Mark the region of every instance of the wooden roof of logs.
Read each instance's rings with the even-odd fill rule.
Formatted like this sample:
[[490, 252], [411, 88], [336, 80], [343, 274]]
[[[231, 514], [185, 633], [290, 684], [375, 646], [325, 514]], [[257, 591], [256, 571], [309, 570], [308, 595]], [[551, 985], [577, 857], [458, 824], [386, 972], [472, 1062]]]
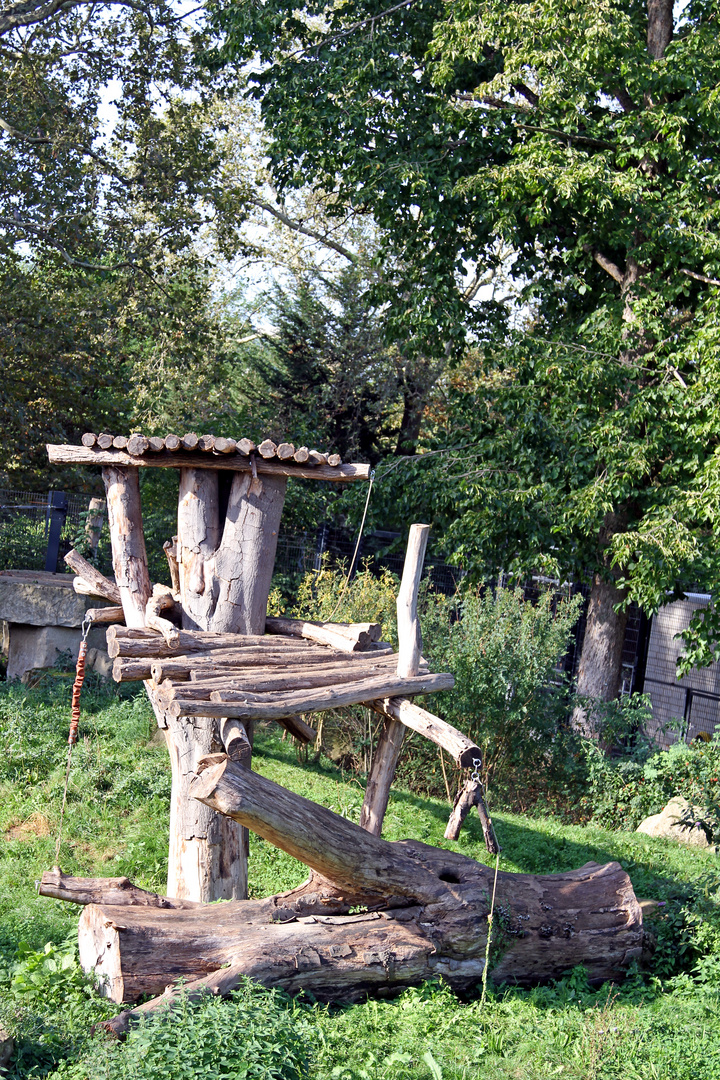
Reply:
[[147, 437], [141, 434], [121, 435], [84, 433], [80, 446], [48, 444], [47, 448], [50, 462], [66, 464], [130, 465], [144, 467], [185, 468], [189, 467], [216, 470], [251, 471], [255, 474], [294, 476], [298, 478], [344, 482], [369, 479], [370, 466], [365, 464], [344, 464], [339, 454], [322, 452], [288, 442], [276, 443], [269, 438], [257, 445], [249, 438], [236, 439], [189, 433], [182, 436], [168, 434], [163, 437]]

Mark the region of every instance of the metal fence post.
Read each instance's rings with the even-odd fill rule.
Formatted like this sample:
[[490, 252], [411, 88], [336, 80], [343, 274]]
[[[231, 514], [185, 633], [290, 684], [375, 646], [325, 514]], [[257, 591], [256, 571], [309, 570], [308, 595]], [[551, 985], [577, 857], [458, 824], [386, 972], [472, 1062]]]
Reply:
[[49, 491], [48, 496], [47, 520], [49, 524], [47, 531], [47, 544], [45, 566], [45, 571], [53, 573], [57, 571], [61, 533], [66, 519], [68, 507], [68, 499], [66, 493], [57, 491]]

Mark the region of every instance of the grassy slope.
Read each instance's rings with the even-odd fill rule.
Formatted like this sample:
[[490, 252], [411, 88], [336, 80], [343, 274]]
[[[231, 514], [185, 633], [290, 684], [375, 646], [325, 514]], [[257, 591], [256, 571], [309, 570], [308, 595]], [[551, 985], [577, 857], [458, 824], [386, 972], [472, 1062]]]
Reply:
[[[306, 1008], [298, 1012], [312, 1056], [311, 1075], [319, 1080], [353, 1080], [365, 1077], [429, 1078], [494, 1077], [653, 1078], [720, 1078], [720, 1035], [718, 1028], [720, 937], [716, 900], [720, 876], [716, 857], [631, 833], [562, 825], [554, 820], [495, 814], [504, 869], [540, 873], [564, 870], [589, 861], [618, 859], [629, 872], [638, 895], [664, 900], [656, 978], [631, 978], [624, 988], [591, 992], [577, 972], [553, 988], [494, 996], [481, 1008], [477, 999], [462, 1003], [440, 985], [409, 990], [394, 1002], [370, 1002], [343, 1009]], [[106, 1014], [108, 1006], [85, 994], [75, 972], [76, 986], [40, 984], [39, 994], [11, 989], [9, 981], [20, 940], [35, 949], [73, 935], [78, 911], [35, 895], [33, 883], [52, 864], [64, 772], [68, 685], [55, 688], [47, 690], [0, 689], [0, 732], [4, 754], [0, 782], [0, 946], [6, 965], [0, 972], [0, 1017], [21, 1036], [21, 1050], [11, 1076], [45, 1075], [56, 1060], [73, 1059], [82, 1051], [90, 1022]], [[162, 889], [165, 866], [169, 772], [165, 747], [154, 738], [149, 708], [141, 695], [118, 701], [91, 689], [85, 696], [81, 740], [75, 751], [61, 857], [64, 870], [112, 877], [123, 872], [142, 885]], [[299, 762], [296, 750], [268, 730], [259, 735], [255, 766], [262, 774], [357, 821], [363, 793], [361, 786], [324, 762]], [[488, 862], [478, 821], [471, 820], [456, 845], [442, 839], [449, 809], [442, 802], [395, 791], [386, 818], [386, 838], [414, 837]], [[251, 893], [258, 896], [290, 887], [303, 879], [304, 867], [258, 838], [251, 839]], [[687, 973], [703, 951], [714, 954], [697, 979]], [[94, 1080], [91, 1051], [86, 1075]]]

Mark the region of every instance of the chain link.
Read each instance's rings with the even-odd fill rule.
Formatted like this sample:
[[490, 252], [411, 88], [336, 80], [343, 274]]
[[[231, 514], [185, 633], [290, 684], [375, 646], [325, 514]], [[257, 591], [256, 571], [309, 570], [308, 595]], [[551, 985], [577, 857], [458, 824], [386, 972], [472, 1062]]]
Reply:
[[477, 783], [481, 782], [480, 772], [479, 771], [482, 765], [482, 758], [473, 758], [472, 764], [473, 766], [473, 771], [470, 778], [473, 782]]

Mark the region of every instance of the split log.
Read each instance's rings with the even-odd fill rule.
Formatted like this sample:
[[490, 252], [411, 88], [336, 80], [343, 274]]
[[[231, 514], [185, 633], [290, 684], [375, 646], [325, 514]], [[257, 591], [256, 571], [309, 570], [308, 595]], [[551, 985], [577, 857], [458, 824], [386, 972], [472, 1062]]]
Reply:
[[107, 578], [78, 553], [75, 549], [71, 549], [64, 558], [65, 563], [71, 568], [78, 577], [85, 581], [92, 591], [89, 595], [100, 596], [110, 601], [116, 605], [120, 605], [121, 598], [118, 586]]
[[86, 610], [85, 615], [86, 620], [93, 624], [101, 624], [120, 623], [124, 624], [125, 618], [122, 606], [108, 606], [101, 608], [91, 608]]
[[[47, 444], [48, 457], [52, 463], [76, 465], [80, 464], [170, 468], [179, 469], [190, 467], [216, 471], [250, 472], [255, 475], [304, 478], [342, 483], [369, 479], [370, 466], [365, 464], [344, 464], [334, 467], [327, 465], [325, 455], [310, 453], [306, 464], [299, 464], [293, 460], [284, 462], [274, 458], [269, 460], [259, 459], [242, 452], [232, 455], [212, 455], [200, 453], [168, 452], [158, 455], [132, 455], [129, 451], [103, 450], [79, 446]], [[190, 437], [186, 435], [181, 442], [183, 446]], [[240, 452], [241, 443], [237, 445]]]
[[369, 703], [371, 707], [382, 715], [389, 717], [427, 738], [447, 752], [453, 759], [458, 767], [467, 768], [473, 765], [475, 760], [481, 760], [482, 752], [471, 739], [438, 717], [405, 698], [395, 697]]
[[[356, 1000], [369, 992], [384, 995], [431, 977], [442, 977], [459, 992], [476, 986], [483, 974], [493, 870], [467, 857], [412, 841], [387, 843], [332, 812], [221, 756], [203, 760], [190, 788], [194, 797], [249, 828], [312, 868], [311, 879], [293, 891], [268, 898], [181, 910], [100, 902], [86, 906], [79, 923], [81, 966], [98, 977], [103, 992], [114, 1001], [134, 1002], [143, 994], [163, 995], [114, 1019], [105, 1026], [119, 1036], [135, 1018], [174, 1001], [181, 991], [172, 985], [184, 978], [183, 994], [228, 993], [246, 976], [294, 994], [302, 989], [323, 1000]], [[644, 939], [641, 910], [628, 877], [618, 863], [588, 864], [578, 870], [552, 875], [498, 873], [496, 910], [502, 912], [503, 933], [494, 940], [491, 982], [527, 986], [560, 977], [567, 969], [583, 964], [592, 983], [621, 979], [630, 962], [642, 958]], [[350, 915], [360, 905], [366, 912]]]
[[[418, 592], [430, 526], [422, 524], [413, 524], [410, 528], [401, 584], [397, 599], [398, 635], [399, 644], [397, 674], [401, 677], [412, 677], [419, 673], [422, 657], [422, 641], [417, 609]], [[380, 835], [392, 783], [404, 740], [405, 728], [400, 720], [387, 713], [373, 758], [360, 817], [360, 825], [376, 836]]]
[[168, 707], [168, 715], [177, 716], [193, 715], [214, 717], [229, 716], [252, 720], [273, 720], [292, 713], [319, 712], [368, 701], [383, 693], [425, 693], [451, 688], [455, 683], [451, 674], [435, 674], [408, 679], [391, 681], [389, 675], [359, 680], [343, 688], [329, 687], [312, 690], [270, 694], [226, 691], [214, 691], [209, 702], [187, 699], [174, 700]]

